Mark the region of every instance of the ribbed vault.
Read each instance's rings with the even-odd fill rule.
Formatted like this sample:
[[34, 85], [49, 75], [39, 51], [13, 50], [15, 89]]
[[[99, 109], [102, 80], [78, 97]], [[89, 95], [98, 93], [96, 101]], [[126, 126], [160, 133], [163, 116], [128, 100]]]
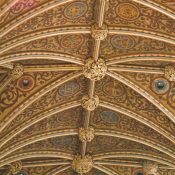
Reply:
[[0, 174], [5, 175], [57, 175], [61, 173], [71, 175], [78, 174], [101, 175], [105, 174], [112, 175], [143, 175], [156, 174], [165, 175], [173, 175], [175, 171], [175, 70], [174, 64], [175, 60], [175, 27], [174, 23], [175, 17], [175, 3], [169, 0], [53, 0], [1, 0], [0, 5]]

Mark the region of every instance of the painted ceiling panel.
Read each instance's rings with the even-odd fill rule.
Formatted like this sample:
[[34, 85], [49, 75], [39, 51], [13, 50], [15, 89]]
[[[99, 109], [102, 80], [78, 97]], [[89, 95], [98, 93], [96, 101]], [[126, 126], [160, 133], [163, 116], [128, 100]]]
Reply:
[[[93, 21], [93, 12], [94, 0], [82, 0], [79, 2], [75, 2], [77, 3], [72, 2], [64, 4], [60, 6], [57, 6], [43, 13], [41, 13], [35, 17], [23, 23], [3, 37], [3, 41], [5, 41], [15, 37], [18, 37], [22, 35], [26, 35], [32, 32], [36, 32], [40, 30], [45, 30], [50, 29], [50, 27], [54, 28], [58, 27], [75, 26], [87, 26], [92, 25]], [[33, 9], [35, 9], [34, 6]]]
[[89, 51], [90, 45], [92, 42], [90, 35], [86, 34], [77, 34], [75, 35], [70, 35], [56, 36], [45, 38], [40, 39], [32, 41], [9, 50], [5, 53], [8, 54], [26, 52], [30, 52], [31, 51], [36, 53], [36, 52], [40, 53], [45, 52], [49, 52], [65, 54], [82, 58], [83, 56], [83, 58], [90, 54]]
[[101, 44], [101, 50], [100, 54], [107, 59], [113, 58], [122, 55], [147, 54], [151, 54], [155, 53], [160, 54], [174, 54], [175, 52], [174, 45], [168, 44], [164, 42], [153, 40], [155, 39], [151, 39], [142, 37], [126, 35], [109, 35], [106, 40], [103, 40]]
[[136, 3], [131, 0], [121, 0], [117, 1], [113, 0], [110, 0], [109, 11], [107, 16], [106, 17], [106, 22], [110, 25], [116, 25], [122, 27], [136, 28], [140, 28], [144, 30], [152, 30], [156, 32], [166, 33], [173, 36], [174, 34], [174, 26], [171, 25], [173, 21], [173, 19], [169, 18], [165, 15], [152, 9], [142, 5], [140, 3]]
[[5, 1], [1, 0], [0, 5], [0, 175], [74, 175], [78, 174], [113, 175], [173, 175], [175, 171], [175, 107], [174, 103], [175, 91], [175, 51], [174, 47], [175, 43], [175, 9], [173, 1], [155, 0], [39, 0], [11, 0]]

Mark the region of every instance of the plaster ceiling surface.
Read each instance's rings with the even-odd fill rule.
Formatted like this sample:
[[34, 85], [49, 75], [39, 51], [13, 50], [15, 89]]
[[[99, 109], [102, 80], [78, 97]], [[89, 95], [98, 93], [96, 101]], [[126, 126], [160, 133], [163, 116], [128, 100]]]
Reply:
[[78, 174], [97, 175], [175, 175], [175, 170], [175, 44], [175, 0], [169, 0], [0, 0], [0, 175], [74, 175]]

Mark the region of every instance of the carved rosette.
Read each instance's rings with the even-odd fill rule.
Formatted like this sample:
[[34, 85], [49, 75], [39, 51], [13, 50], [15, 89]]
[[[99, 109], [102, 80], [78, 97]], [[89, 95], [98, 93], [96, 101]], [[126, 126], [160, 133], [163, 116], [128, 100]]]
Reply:
[[10, 172], [14, 175], [21, 171], [22, 169], [22, 162], [20, 161], [16, 162], [14, 162], [10, 164]]
[[73, 160], [72, 165], [73, 170], [80, 174], [88, 173], [92, 168], [93, 166], [93, 161], [91, 156], [87, 155], [83, 157], [80, 155], [76, 155]]
[[89, 111], [93, 111], [94, 110], [98, 107], [99, 103], [99, 98], [96, 94], [94, 97], [90, 98], [88, 97], [90, 96], [85, 95], [84, 97], [83, 95], [82, 102], [82, 107]]
[[79, 128], [79, 139], [83, 142], [91, 142], [94, 138], [95, 135], [94, 134], [95, 132], [93, 127], [89, 127], [88, 129], [83, 128]]
[[156, 175], [157, 175], [158, 169], [158, 164], [154, 162], [150, 161], [145, 161], [143, 164], [143, 168], [145, 172], [149, 175], [149, 174], [153, 175], [151, 174]]
[[15, 64], [14, 64], [13, 68], [9, 73], [9, 74], [13, 79], [17, 79], [21, 77], [22, 76], [24, 72], [24, 68], [22, 64], [17, 64], [19, 63]]
[[91, 29], [91, 33], [92, 37], [96, 40], [103, 40], [107, 37], [108, 33], [108, 29], [107, 25], [103, 25], [102, 27], [98, 27], [95, 23], [95, 25], [93, 25]]
[[94, 59], [90, 58], [91, 59], [88, 59], [84, 66], [83, 71], [85, 77], [90, 79], [94, 81], [100, 80], [105, 76], [107, 71], [107, 67], [104, 60], [102, 59], [98, 59], [96, 62]]
[[170, 65], [168, 66], [166, 66], [165, 69], [165, 78], [169, 80], [170, 81], [175, 81], [175, 67]]

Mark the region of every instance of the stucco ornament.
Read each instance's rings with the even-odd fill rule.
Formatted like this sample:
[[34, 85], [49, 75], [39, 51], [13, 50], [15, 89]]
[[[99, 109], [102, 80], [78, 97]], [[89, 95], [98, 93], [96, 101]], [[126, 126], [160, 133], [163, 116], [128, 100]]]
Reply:
[[168, 66], [166, 66], [165, 69], [165, 78], [166, 78], [170, 81], [175, 81], [175, 67], [170, 65]]
[[83, 157], [80, 155], [76, 155], [73, 160], [72, 165], [73, 170], [80, 174], [88, 173], [92, 168], [93, 166], [93, 161], [91, 156], [87, 155]]
[[158, 164], [155, 162], [149, 161], [145, 161], [143, 164], [143, 168], [145, 172], [149, 175], [149, 174], [152, 175], [157, 175], [158, 173]]
[[93, 111], [94, 110], [98, 107], [99, 103], [99, 98], [96, 94], [94, 97], [90, 98], [88, 97], [90, 96], [85, 95], [84, 97], [83, 95], [82, 102], [82, 107], [89, 111]]
[[15, 175], [16, 174], [22, 170], [22, 162], [20, 161], [16, 162], [14, 162], [10, 164], [10, 170], [11, 174]]
[[95, 24], [96, 25], [93, 25], [91, 29], [91, 33], [92, 37], [96, 40], [103, 40], [107, 37], [108, 33], [108, 29], [107, 25], [104, 24], [102, 27], [99, 27], [99, 26]]
[[15, 63], [17, 64], [14, 64], [13, 68], [9, 73], [9, 74], [13, 79], [17, 79], [21, 77], [22, 76], [24, 72], [24, 68], [22, 64]]
[[107, 71], [107, 67], [104, 60], [102, 59], [101, 58], [96, 61], [94, 59], [90, 58], [91, 59], [88, 59], [84, 66], [83, 71], [85, 77], [90, 79], [94, 81], [100, 80], [105, 76]]
[[84, 128], [79, 128], [79, 139], [83, 142], [91, 142], [94, 138], [94, 128], [92, 127], [90, 127], [86, 129]]

